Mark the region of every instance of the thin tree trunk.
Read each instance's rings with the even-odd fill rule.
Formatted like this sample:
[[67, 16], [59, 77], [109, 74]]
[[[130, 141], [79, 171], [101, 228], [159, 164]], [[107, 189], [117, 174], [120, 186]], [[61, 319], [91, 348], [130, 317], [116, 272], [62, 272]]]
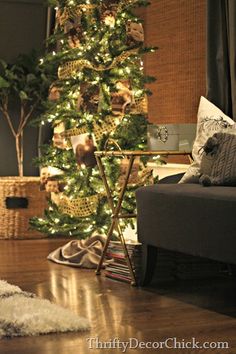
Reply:
[[13, 126], [11, 117], [10, 116], [8, 112], [8, 100], [7, 97], [5, 101], [0, 107], [0, 111], [2, 111], [3, 115], [4, 116], [15, 139], [16, 150], [17, 160], [18, 173], [20, 177], [23, 177], [23, 162], [24, 158], [23, 149], [23, 131], [39, 101], [39, 99], [37, 99], [35, 103], [31, 106], [27, 114], [26, 111], [26, 107], [25, 107], [23, 102], [21, 100], [20, 118], [19, 125], [16, 132]]
[[17, 157], [18, 173], [20, 177], [23, 177], [23, 143], [22, 136], [17, 134], [15, 139], [16, 147]]
[[23, 148], [23, 130], [20, 135], [20, 150], [21, 148], [20, 153], [20, 176], [22, 177], [24, 175], [23, 170], [23, 163], [24, 159]]

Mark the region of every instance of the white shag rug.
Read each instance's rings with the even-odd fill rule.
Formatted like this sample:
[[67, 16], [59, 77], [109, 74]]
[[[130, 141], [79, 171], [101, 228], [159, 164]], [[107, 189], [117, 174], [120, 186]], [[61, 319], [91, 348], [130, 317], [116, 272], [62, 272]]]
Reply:
[[88, 320], [73, 313], [69, 310], [52, 303], [48, 300], [37, 297], [34, 294], [22, 291], [18, 286], [11, 285], [5, 281], [0, 280], [0, 338], [8, 337], [9, 338], [21, 336], [25, 336], [54, 333], [58, 332], [81, 331], [88, 330], [90, 326]]

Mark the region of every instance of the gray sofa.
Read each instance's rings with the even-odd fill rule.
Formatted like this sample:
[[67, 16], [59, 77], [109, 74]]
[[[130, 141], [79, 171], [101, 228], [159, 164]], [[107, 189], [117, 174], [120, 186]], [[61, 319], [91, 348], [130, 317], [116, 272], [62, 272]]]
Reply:
[[220, 186], [204, 187], [199, 184], [178, 184], [172, 182], [177, 182], [181, 176], [173, 176], [162, 181], [156, 185], [139, 188], [136, 193], [138, 216], [138, 239], [143, 244], [142, 277], [141, 284], [144, 285], [150, 282], [156, 259], [158, 255], [157, 248], [161, 248], [173, 251], [177, 251], [191, 255], [203, 257], [222, 262], [236, 264], [236, 187], [228, 187]]

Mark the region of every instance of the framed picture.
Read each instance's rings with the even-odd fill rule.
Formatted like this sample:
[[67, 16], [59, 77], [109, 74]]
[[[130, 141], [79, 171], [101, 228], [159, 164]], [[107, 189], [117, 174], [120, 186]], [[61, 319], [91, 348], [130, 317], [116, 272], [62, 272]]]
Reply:
[[96, 160], [94, 152], [96, 151], [95, 141], [93, 135], [89, 134], [85, 133], [87, 134], [79, 134], [81, 135], [71, 137], [71, 141], [74, 153], [75, 153], [77, 163], [79, 168], [90, 167], [95, 167], [96, 165]]

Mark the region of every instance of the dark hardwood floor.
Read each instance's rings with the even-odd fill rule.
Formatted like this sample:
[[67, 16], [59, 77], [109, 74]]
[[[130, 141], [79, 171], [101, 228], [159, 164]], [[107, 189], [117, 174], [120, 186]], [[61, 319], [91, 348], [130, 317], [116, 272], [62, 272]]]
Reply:
[[96, 276], [93, 270], [80, 269], [58, 265], [46, 260], [48, 253], [68, 241], [64, 239], [45, 239], [41, 240], [13, 241], [0, 241], [0, 278], [19, 286], [24, 290], [33, 292], [42, 297], [68, 308], [77, 313], [88, 318], [91, 323], [91, 331], [84, 333], [72, 333], [0, 340], [0, 354], [77, 354], [122, 353], [121, 349], [90, 349], [86, 338], [98, 337], [101, 342], [118, 337], [122, 342], [134, 337], [142, 341], [150, 341], [155, 342], [164, 340], [170, 337], [175, 337], [179, 340], [185, 339], [186, 341], [194, 337], [200, 342], [211, 341], [228, 341], [231, 349], [216, 349], [212, 350], [200, 349], [129, 349], [125, 353], [150, 353], [154, 352], [167, 353], [219, 353], [236, 353], [236, 288], [234, 280], [225, 278], [191, 281], [177, 281], [166, 284], [153, 285], [147, 289], [135, 288], [123, 283], [113, 281], [101, 276]]

